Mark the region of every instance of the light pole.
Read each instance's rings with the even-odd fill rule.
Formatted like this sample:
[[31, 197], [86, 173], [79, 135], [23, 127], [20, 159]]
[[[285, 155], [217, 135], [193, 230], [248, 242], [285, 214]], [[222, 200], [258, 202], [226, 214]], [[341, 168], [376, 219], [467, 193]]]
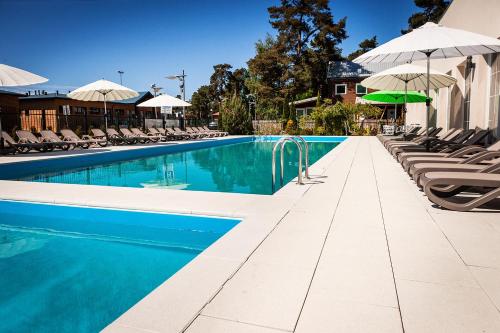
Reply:
[[247, 94], [246, 96], [248, 100], [249, 110], [251, 113], [251, 107], [253, 104], [254, 112], [254, 118], [255, 122], [257, 120], [256, 113], [256, 104], [255, 95], [253, 94]]
[[[179, 81], [180, 90], [183, 102], [184, 100], [185, 102], [185, 77], [188, 75], [186, 75], [184, 70], [182, 70], [182, 74], [172, 75], [166, 76], [167, 79], [174, 80], [178, 79]], [[183, 121], [185, 118], [185, 108], [183, 105], [182, 110], [182, 115]]]
[[118, 70], [117, 73], [119, 74], [120, 78], [120, 85], [121, 85], [123, 84], [122, 79], [122, 77], [124, 73], [124, 71], [120, 70]]
[[[156, 84], [152, 84], [151, 86], [151, 90], [152, 89], [154, 93], [154, 97], [158, 97], [157, 96], [161, 89], [163, 89], [162, 87], [158, 87]], [[157, 109], [158, 108], [154, 107], [155, 113], [155, 119], [157, 119]]]

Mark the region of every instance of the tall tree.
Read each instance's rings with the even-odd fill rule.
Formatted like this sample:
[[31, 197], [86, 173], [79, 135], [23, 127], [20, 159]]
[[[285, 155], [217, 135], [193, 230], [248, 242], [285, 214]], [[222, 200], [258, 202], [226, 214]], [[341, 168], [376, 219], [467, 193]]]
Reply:
[[206, 85], [202, 85], [197, 91], [193, 93], [191, 100], [192, 106], [188, 109], [191, 113], [194, 116], [198, 119], [203, 120], [208, 119], [210, 115], [210, 110], [213, 103], [213, 99], [210, 91], [210, 87]]
[[289, 66], [290, 60], [277, 40], [268, 34], [264, 40], [260, 40], [255, 44], [256, 51], [256, 55], [248, 61], [249, 71], [249, 77], [246, 81], [246, 84], [252, 94], [254, 94], [262, 107], [268, 107], [277, 108], [281, 106], [285, 95], [289, 94], [286, 84], [289, 79]]
[[431, 21], [432, 22], [437, 23], [443, 15], [448, 7], [451, 3], [451, 0], [414, 0], [415, 5], [423, 10], [419, 12], [415, 13], [409, 17], [408, 22], [408, 30], [402, 30], [401, 33], [405, 34], [421, 26], [427, 22]]
[[245, 97], [249, 92], [248, 88], [246, 87], [245, 82], [248, 78], [249, 77], [249, 73], [247, 69], [245, 68], [238, 68], [232, 72], [228, 86], [229, 90], [231, 94], [236, 94], [242, 97]]
[[211, 93], [215, 99], [220, 103], [226, 95], [230, 92], [230, 83], [232, 79], [233, 74], [231, 70], [232, 66], [228, 64], [218, 64], [213, 66], [214, 72], [210, 78], [210, 89]]
[[281, 0], [281, 5], [268, 8], [271, 26], [278, 31], [277, 42], [290, 58], [289, 70], [292, 96], [309, 91], [313, 94], [322, 86], [326, 86], [326, 74], [328, 62], [341, 59], [341, 50], [337, 47], [347, 36], [345, 29], [346, 17], [335, 23], [327, 0]]
[[372, 38], [363, 40], [363, 41], [359, 43], [359, 48], [355, 51], [348, 55], [347, 58], [350, 62], [351, 61], [365, 53], [377, 47], [378, 45], [377, 37], [373, 36]]

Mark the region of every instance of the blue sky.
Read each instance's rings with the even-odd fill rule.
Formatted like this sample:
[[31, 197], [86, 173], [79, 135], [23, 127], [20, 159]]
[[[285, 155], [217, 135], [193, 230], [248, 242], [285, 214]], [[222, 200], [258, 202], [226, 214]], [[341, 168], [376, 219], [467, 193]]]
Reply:
[[[51, 81], [39, 87], [49, 91], [73, 89], [101, 78], [119, 82], [118, 70], [124, 70], [123, 84], [138, 91], [145, 91], [153, 82], [164, 88], [165, 92], [174, 95], [178, 94], [178, 86], [176, 82], [164, 79], [166, 75], [177, 73], [184, 69], [188, 75], [186, 85], [188, 97], [201, 85], [207, 84], [214, 64], [228, 63], [236, 67], [246, 66], [246, 61], [253, 56], [255, 42], [273, 31], [269, 23], [267, 7], [278, 4], [279, 0], [199, 0], [195, 1], [103, 0], [0, 0], [0, 28], [2, 32], [0, 55], [0, 63], [22, 68], [47, 77]], [[356, 49], [361, 40], [376, 35], [381, 43], [400, 35], [401, 29], [406, 27], [408, 17], [417, 10], [412, 0], [333, 0], [330, 4], [335, 21], [347, 15], [347, 30], [349, 37], [342, 45], [343, 53], [347, 54]]]

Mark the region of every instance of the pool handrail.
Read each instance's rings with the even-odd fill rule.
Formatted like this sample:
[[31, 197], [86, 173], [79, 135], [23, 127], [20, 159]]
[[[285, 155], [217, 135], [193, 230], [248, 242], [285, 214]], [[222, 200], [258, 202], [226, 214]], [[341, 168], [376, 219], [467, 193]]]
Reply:
[[280, 185], [283, 186], [284, 170], [284, 147], [287, 142], [293, 142], [297, 146], [299, 153], [299, 160], [298, 171], [297, 184], [303, 184], [302, 173], [302, 148], [299, 142], [292, 137], [288, 136], [279, 139], [276, 143], [273, 148], [272, 157], [272, 193], [276, 192], [275, 191], [276, 173], [276, 160], [275, 156], [278, 147], [280, 147]]

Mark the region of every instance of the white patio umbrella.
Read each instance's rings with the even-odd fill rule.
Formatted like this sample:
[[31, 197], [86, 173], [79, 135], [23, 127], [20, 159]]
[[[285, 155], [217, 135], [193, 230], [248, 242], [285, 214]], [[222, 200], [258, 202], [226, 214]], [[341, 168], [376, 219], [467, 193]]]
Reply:
[[105, 128], [107, 131], [107, 111], [106, 102], [109, 101], [122, 100], [136, 97], [140, 94], [133, 90], [113, 82], [102, 79], [81, 87], [71, 92], [67, 96], [73, 99], [85, 101], [104, 101]]
[[428, 133], [428, 127], [430, 106], [429, 91], [431, 86], [430, 81], [430, 59], [458, 57], [500, 52], [500, 40], [479, 34], [463, 30], [450, 28], [430, 22], [428, 22], [422, 26], [413, 30], [409, 33], [396, 38], [356, 58], [353, 62], [362, 63], [366, 63], [409, 62], [427, 59], [426, 93], [427, 99], [426, 103], [427, 115], [427, 135]]
[[[0, 64], [0, 87], [3, 86], [13, 87], [14, 86], [24, 86], [36, 84], [43, 83], [49, 80], [43, 77], [21, 69], [3, 64]], [[2, 135], [1, 108], [0, 106], [0, 150], [3, 150], [4, 146], [4, 140]]]
[[167, 94], [163, 94], [136, 105], [139, 107], [161, 107], [165, 106], [176, 107], [186, 107], [191, 106], [191, 104], [175, 97], [171, 96]]
[[[171, 96], [167, 94], [163, 94], [136, 105], [139, 107], [186, 107], [191, 106], [191, 104], [175, 97]], [[164, 114], [164, 118], [166, 117]]]
[[[404, 64], [383, 71], [375, 74], [361, 81], [361, 85], [367, 88], [382, 90], [399, 91], [405, 91], [404, 109], [406, 112], [406, 94], [408, 89], [414, 91], [427, 90], [427, 68], [411, 64]], [[450, 86], [456, 83], [457, 80], [451, 76], [433, 69], [430, 69], [430, 89], [437, 89]]]

